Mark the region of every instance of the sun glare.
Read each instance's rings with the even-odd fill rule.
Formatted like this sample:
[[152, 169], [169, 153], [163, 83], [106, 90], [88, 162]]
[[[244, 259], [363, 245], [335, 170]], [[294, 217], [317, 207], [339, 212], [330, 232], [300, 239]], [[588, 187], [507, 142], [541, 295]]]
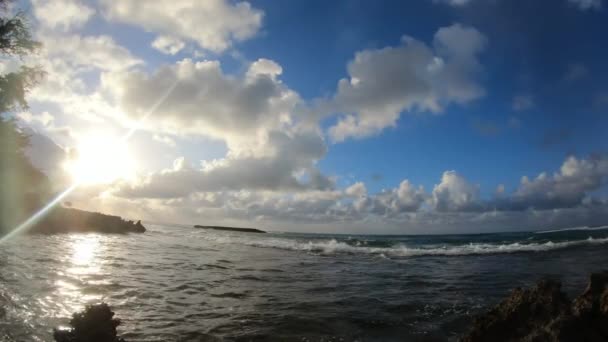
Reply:
[[107, 184], [119, 179], [129, 179], [134, 175], [135, 165], [134, 160], [131, 155], [126, 141], [113, 136], [96, 135], [98, 136], [88, 136], [80, 141], [76, 150], [76, 155], [66, 165], [67, 170], [76, 181], [83, 184]]

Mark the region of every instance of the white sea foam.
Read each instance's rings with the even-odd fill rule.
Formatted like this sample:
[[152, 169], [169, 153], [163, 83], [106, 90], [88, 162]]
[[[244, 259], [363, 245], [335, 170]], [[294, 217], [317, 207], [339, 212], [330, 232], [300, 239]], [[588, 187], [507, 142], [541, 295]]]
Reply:
[[375, 255], [381, 257], [403, 257], [426, 256], [452, 256], [531, 252], [540, 252], [578, 246], [604, 244], [608, 243], [608, 238], [591, 238], [582, 240], [536, 243], [522, 243], [518, 242], [506, 244], [492, 243], [473, 243], [457, 245], [437, 245], [411, 246], [401, 243], [388, 247], [374, 247], [354, 246], [336, 239], [314, 240], [308, 240], [292, 238], [262, 237], [255, 238], [230, 235], [205, 234], [203, 238], [214, 243], [225, 244], [240, 244], [254, 247], [279, 249], [308, 252], [323, 255], [348, 254], [360, 254]]

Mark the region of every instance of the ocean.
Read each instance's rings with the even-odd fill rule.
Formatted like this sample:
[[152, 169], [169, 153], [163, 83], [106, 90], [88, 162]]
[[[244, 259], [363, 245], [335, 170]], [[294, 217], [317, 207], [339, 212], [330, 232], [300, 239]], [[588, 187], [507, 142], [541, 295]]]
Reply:
[[82, 309], [88, 303], [107, 301], [122, 321], [118, 332], [129, 341], [267, 341], [451, 341], [465, 331], [475, 315], [491, 307], [517, 286], [528, 286], [545, 276], [562, 280], [565, 291], [572, 297], [583, 290], [590, 272], [608, 268], [608, 229], [583, 228], [539, 233], [506, 233], [471, 235], [399, 236], [302, 234], [286, 233], [250, 234], [148, 224], [146, 234], [115, 235], [89, 234], [21, 235], [0, 245], [0, 341], [52, 341], [52, 327], [67, 324], [72, 313]]

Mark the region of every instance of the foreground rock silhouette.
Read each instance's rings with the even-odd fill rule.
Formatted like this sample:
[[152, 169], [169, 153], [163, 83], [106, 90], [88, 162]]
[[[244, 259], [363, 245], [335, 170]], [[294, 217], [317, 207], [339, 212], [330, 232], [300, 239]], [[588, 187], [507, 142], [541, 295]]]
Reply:
[[55, 329], [53, 334], [55, 342], [124, 342], [126, 341], [118, 336], [116, 328], [120, 324], [120, 320], [113, 318], [114, 314], [106, 303], [102, 303], [86, 307], [82, 312], [74, 313], [70, 322], [72, 328], [66, 329]]
[[564, 342], [577, 341], [585, 342], [608, 341], [608, 270], [603, 272], [591, 274], [588, 286], [584, 292], [572, 302], [561, 290], [561, 285], [558, 281], [542, 280], [530, 289], [517, 288], [504, 300], [491, 310], [475, 319], [469, 332], [460, 339], [461, 342], [496, 341], [513, 341], [546, 342], [560, 341]]

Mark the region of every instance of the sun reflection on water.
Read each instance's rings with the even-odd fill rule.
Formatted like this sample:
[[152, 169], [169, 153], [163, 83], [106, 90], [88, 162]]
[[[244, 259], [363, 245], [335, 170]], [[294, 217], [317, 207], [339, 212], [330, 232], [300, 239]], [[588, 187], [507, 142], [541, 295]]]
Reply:
[[81, 236], [75, 236], [72, 242], [72, 255], [71, 260], [73, 265], [80, 266], [93, 266], [97, 263], [95, 259], [97, 250], [100, 244], [98, 236], [94, 235], [85, 235]]
[[58, 272], [59, 277], [55, 282], [57, 293], [60, 296], [62, 304], [62, 315], [70, 314], [81, 309], [86, 303], [99, 301], [102, 297], [100, 293], [91, 292], [87, 288], [93, 280], [100, 276], [101, 270], [99, 256], [100, 249], [102, 244], [98, 235], [90, 234], [86, 235], [71, 235], [66, 246], [69, 251], [66, 260], [67, 264], [64, 272]]

